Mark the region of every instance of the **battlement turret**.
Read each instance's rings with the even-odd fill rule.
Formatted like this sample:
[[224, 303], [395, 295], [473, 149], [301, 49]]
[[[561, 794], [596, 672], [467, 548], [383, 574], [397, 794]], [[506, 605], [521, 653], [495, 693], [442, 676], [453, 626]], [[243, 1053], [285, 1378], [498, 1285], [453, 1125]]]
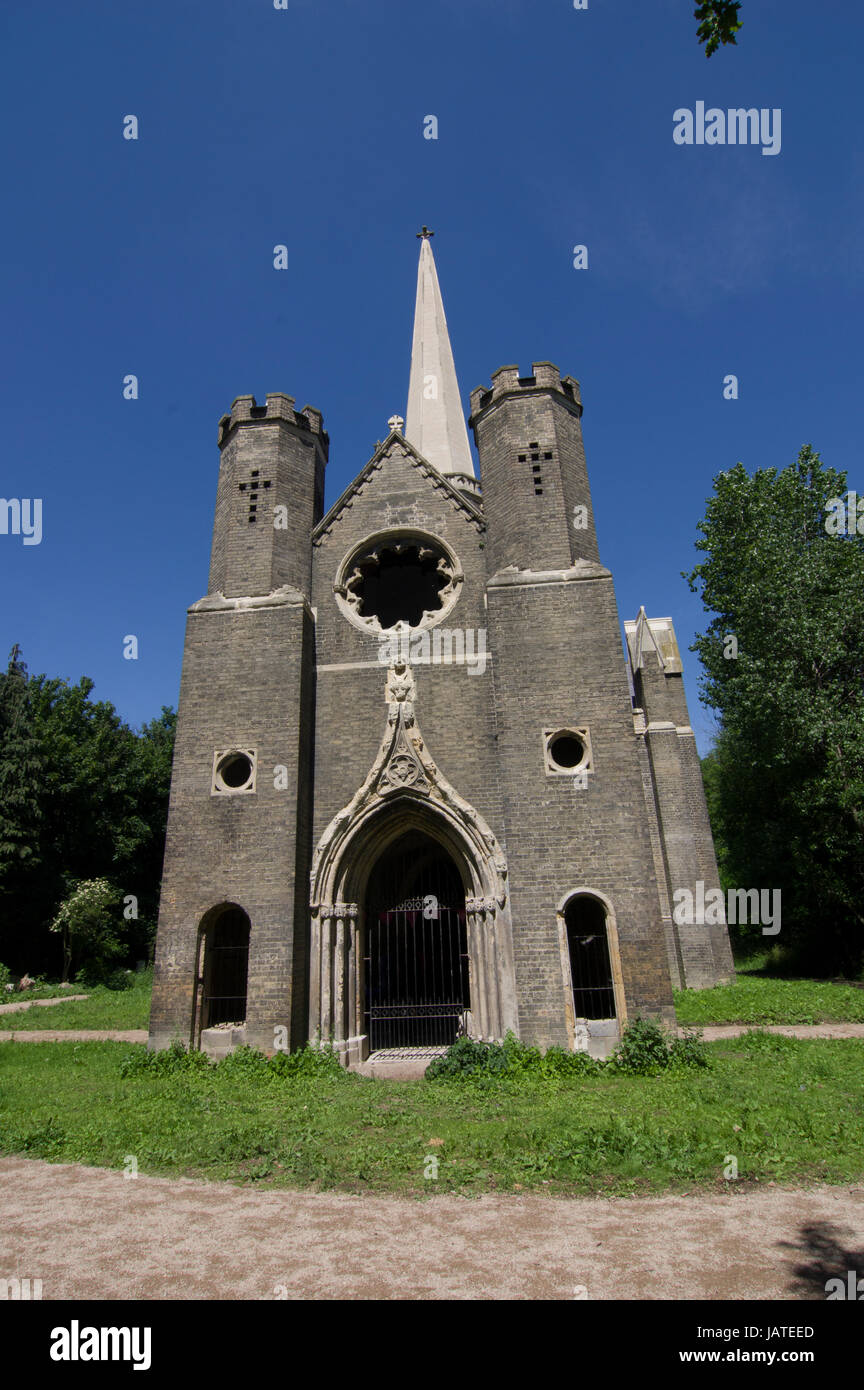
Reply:
[[299, 411], [294, 410], [295, 398], [283, 393], [266, 393], [265, 404], [259, 406], [254, 395], [237, 396], [232, 404], [231, 411], [219, 420], [218, 442], [221, 449], [237, 425], [265, 421], [271, 422], [281, 420], [300, 429], [311, 432], [320, 437], [320, 444], [326, 456], [330, 440], [323, 428], [323, 417], [320, 411], [308, 404]]
[[490, 406], [510, 395], [541, 390], [558, 392], [565, 398], [565, 402], [576, 409], [577, 414], [581, 417], [582, 408], [579, 382], [568, 375], [562, 378], [556, 365], [549, 362], [532, 363], [532, 376], [520, 376], [518, 365], [504, 365], [491, 375], [492, 388], [478, 386], [470, 394], [471, 416], [469, 423], [473, 428], [475, 419]]

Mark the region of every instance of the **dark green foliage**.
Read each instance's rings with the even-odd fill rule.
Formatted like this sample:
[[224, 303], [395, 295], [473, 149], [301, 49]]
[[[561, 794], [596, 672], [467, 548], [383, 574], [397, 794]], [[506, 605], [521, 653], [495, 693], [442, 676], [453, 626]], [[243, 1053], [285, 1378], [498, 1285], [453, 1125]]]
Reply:
[[[782, 934], [775, 943], [793, 953], [800, 973], [857, 975], [864, 961], [864, 857], [860, 854], [864, 827], [864, 536], [828, 534], [825, 525], [830, 499], [846, 495], [846, 475], [826, 467], [808, 445], [791, 467], [747, 473], [742, 464], [716, 477], [696, 546], [706, 556], [686, 578], [713, 617], [694, 645], [704, 667], [703, 698], [720, 716], [720, 732], [705, 768], [705, 782], [725, 886], [782, 891]], [[738, 639], [737, 659], [723, 657], [727, 633]]]
[[694, 1032], [687, 1032], [683, 1038], [671, 1037], [654, 1021], [638, 1017], [625, 1026], [621, 1041], [606, 1064], [617, 1071], [633, 1075], [653, 1075], [672, 1067], [707, 1067], [709, 1063], [708, 1054], [699, 1037]]
[[669, 1048], [670, 1065], [688, 1068], [708, 1068], [710, 1063], [709, 1055], [699, 1033], [691, 1029], [683, 1029], [683, 1036], [673, 1038]]
[[113, 992], [125, 991], [133, 987], [133, 974], [129, 969], [115, 967], [109, 962], [92, 962], [76, 973], [76, 983], [80, 984], [86, 988], [93, 988], [100, 985]]
[[174, 1041], [169, 1048], [150, 1052], [143, 1046], [137, 1047], [121, 1061], [120, 1072], [122, 1077], [173, 1075], [177, 1073], [210, 1073], [225, 1081], [246, 1077], [250, 1080], [321, 1077], [345, 1078], [346, 1073], [340, 1064], [336, 1052], [330, 1047], [315, 1047], [310, 1044], [292, 1053], [277, 1052], [269, 1058], [258, 1050], [248, 1046], [237, 1048], [218, 1061], [213, 1061], [200, 1051], [188, 1051], [180, 1041]]
[[503, 1048], [497, 1044], [478, 1042], [466, 1037], [459, 1037], [443, 1056], [434, 1060], [425, 1071], [426, 1079], [436, 1080], [495, 1073], [505, 1069], [506, 1063]]
[[496, 1077], [511, 1079], [528, 1078], [567, 1079], [600, 1074], [607, 1070], [637, 1075], [653, 1074], [671, 1067], [705, 1067], [709, 1065], [707, 1051], [697, 1034], [688, 1031], [683, 1038], [671, 1037], [653, 1021], [638, 1018], [625, 1027], [621, 1043], [605, 1064], [583, 1052], [572, 1052], [556, 1046], [543, 1051], [522, 1042], [509, 1033], [502, 1044], [476, 1042], [467, 1038], [459, 1038], [444, 1055], [430, 1064], [425, 1073], [427, 1080], [469, 1079], [481, 1082]]
[[119, 927], [124, 964], [148, 957], [155, 930], [175, 723], [174, 712], [168, 709], [136, 733], [121, 720], [110, 703], [91, 701], [92, 682], [84, 677], [75, 685], [43, 675], [30, 677], [15, 646], [5, 672], [0, 672], [0, 957], [16, 972], [61, 974], [62, 943], [47, 927], [78, 882], [104, 878], [117, 888], [121, 897], [137, 897], [138, 918], [121, 916]]
[[179, 1073], [209, 1069], [211, 1064], [205, 1054], [197, 1051], [187, 1051], [181, 1042], [175, 1040], [169, 1048], [158, 1051], [148, 1051], [143, 1045], [136, 1047], [120, 1063], [120, 1075], [124, 1078], [146, 1075], [165, 1076]]
[[598, 1074], [603, 1065], [585, 1053], [568, 1051], [559, 1047], [551, 1047], [544, 1052], [517, 1039], [512, 1033], [508, 1033], [502, 1044], [477, 1042], [467, 1038], [459, 1038], [444, 1055], [430, 1064], [425, 1074], [427, 1080], [448, 1080], [464, 1078], [481, 1081], [499, 1077], [510, 1079], [529, 1078], [566, 1078]]
[[348, 1075], [340, 1063], [337, 1052], [331, 1047], [327, 1046], [318, 1047], [308, 1044], [302, 1048], [290, 1053], [278, 1052], [269, 1058], [269, 1070], [275, 1077], [318, 1077], [329, 1076], [333, 1078], [343, 1079]]
[[0, 677], [0, 883], [20, 884], [26, 877], [28, 870], [39, 869], [39, 837], [41, 816], [38, 792], [44, 770], [42, 749], [34, 730], [31, 684], [17, 644], [11, 651], [7, 669]]
[[221, 1076], [265, 1076], [269, 1070], [268, 1058], [260, 1051], [250, 1046], [245, 1045], [233, 1050], [214, 1064]]
[[706, 57], [710, 57], [720, 45], [730, 44], [735, 45], [737, 41], [735, 36], [742, 26], [737, 14], [742, 6], [735, 0], [706, 0], [697, 6], [694, 15], [700, 22], [697, 31], [698, 42], [705, 44]]

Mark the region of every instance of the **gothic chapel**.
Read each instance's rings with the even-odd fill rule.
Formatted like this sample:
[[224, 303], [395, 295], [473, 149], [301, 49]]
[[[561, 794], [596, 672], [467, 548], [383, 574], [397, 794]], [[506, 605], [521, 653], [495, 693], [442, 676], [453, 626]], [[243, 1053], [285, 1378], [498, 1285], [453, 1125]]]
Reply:
[[329, 1040], [349, 1067], [380, 1056], [431, 1056], [459, 1035], [500, 1040], [509, 1029], [530, 1043], [608, 1053], [626, 1020], [641, 1015], [674, 1025], [672, 987], [706, 987], [731, 978], [733, 967], [726, 925], [676, 922], [672, 894], [719, 884], [694, 735], [689, 720], [672, 620], [640, 615], [621, 632], [611, 574], [600, 561], [583, 446], [579, 383], [548, 362], [500, 368], [469, 398], [481, 480], [475, 474], [428, 229], [422, 229], [407, 413], [327, 513], [323, 505], [328, 443], [320, 411], [281, 393], [238, 397], [219, 424], [220, 463], [208, 591], [188, 612], [156, 955], [150, 1046], [161, 1049], [175, 1040], [216, 1053], [245, 1042], [266, 1051]]

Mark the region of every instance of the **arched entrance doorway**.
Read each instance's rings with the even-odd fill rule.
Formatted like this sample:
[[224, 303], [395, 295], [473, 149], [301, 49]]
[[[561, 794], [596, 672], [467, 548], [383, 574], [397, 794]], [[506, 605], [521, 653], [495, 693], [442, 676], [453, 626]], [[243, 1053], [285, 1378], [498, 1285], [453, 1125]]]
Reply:
[[207, 916], [202, 923], [200, 950], [203, 945], [203, 960], [200, 975], [201, 992], [198, 1031], [223, 1023], [245, 1023], [247, 1006], [247, 986], [250, 922], [246, 913], [238, 906], [226, 905]]
[[383, 852], [371, 871], [366, 890], [364, 948], [364, 1027], [371, 1050], [419, 1046], [448, 1046], [456, 1038], [462, 1017], [470, 1007], [469, 962], [465, 893], [458, 871], [447, 852], [429, 836], [417, 829], [406, 832]]
[[617, 1018], [612, 963], [607, 926], [607, 914], [603, 903], [593, 896], [580, 895], [569, 899], [564, 911], [573, 999], [573, 1007], [576, 1020], [604, 1020]]

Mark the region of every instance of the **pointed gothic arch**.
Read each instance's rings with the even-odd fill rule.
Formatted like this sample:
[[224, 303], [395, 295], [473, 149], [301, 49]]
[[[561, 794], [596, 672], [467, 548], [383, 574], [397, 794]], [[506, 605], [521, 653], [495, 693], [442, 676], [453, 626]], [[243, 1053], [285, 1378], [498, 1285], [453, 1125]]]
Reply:
[[397, 662], [388, 674], [388, 723], [379, 753], [366, 779], [349, 804], [333, 818], [315, 849], [311, 874], [310, 1037], [333, 1042], [346, 1064], [362, 1061], [369, 1051], [369, 1038], [362, 1031], [364, 1005], [362, 964], [366, 947], [365, 897], [372, 869], [389, 847], [409, 831], [419, 831], [438, 844], [452, 861], [464, 888], [469, 961], [471, 1033], [482, 1038], [499, 1038], [516, 1023], [506, 859], [485, 819], [447, 782], [428, 753], [414, 717], [414, 684], [409, 667]]

